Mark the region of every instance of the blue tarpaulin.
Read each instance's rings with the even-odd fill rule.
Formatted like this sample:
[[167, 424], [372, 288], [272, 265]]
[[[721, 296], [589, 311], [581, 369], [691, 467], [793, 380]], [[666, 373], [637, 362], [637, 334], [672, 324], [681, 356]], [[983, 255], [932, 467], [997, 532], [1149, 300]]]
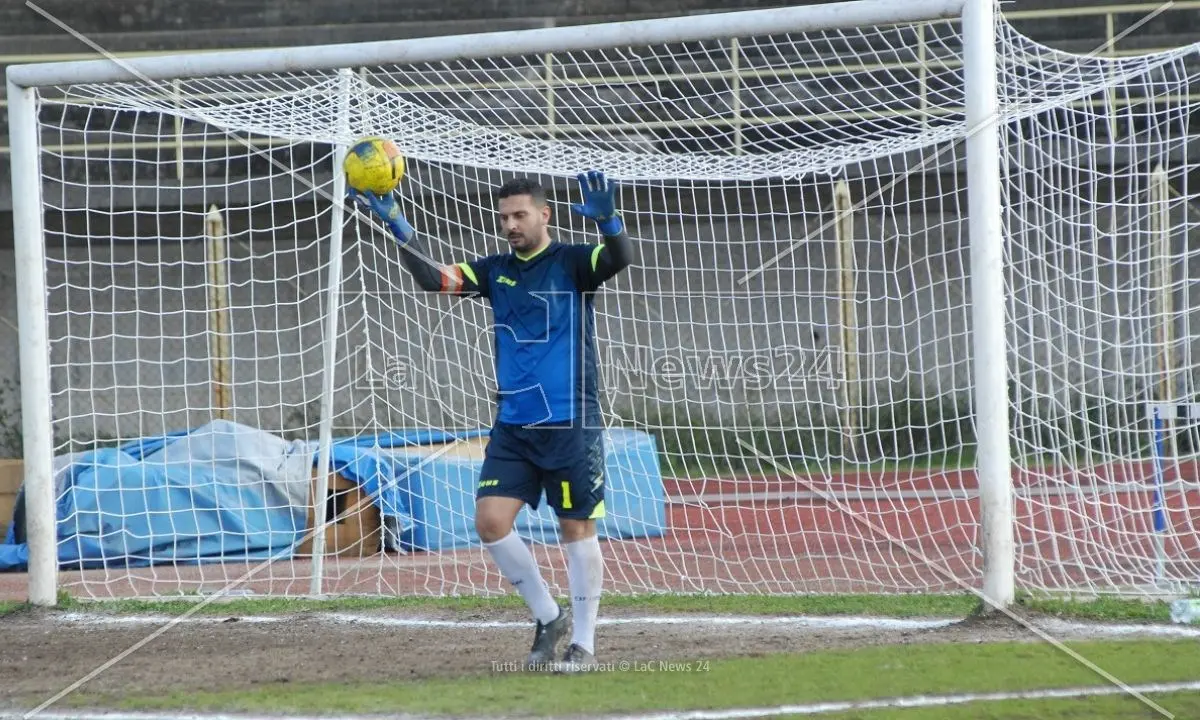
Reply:
[[[403, 548], [421, 551], [443, 551], [467, 547], [479, 542], [474, 527], [474, 502], [482, 461], [474, 458], [443, 456], [431, 461], [416, 454], [398, 456], [413, 469], [404, 481], [405, 494], [414, 524], [400, 537]], [[663, 536], [666, 526], [665, 495], [653, 437], [644, 432], [618, 428], [605, 431], [606, 514], [596, 522], [600, 538], [615, 539]], [[526, 506], [517, 517], [515, 531], [532, 542], [552, 544], [558, 542], [558, 523], [553, 510], [543, 499], [537, 511]]]
[[[239, 561], [290, 557], [305, 535], [312, 469], [317, 460], [317, 443], [287, 440], [254, 428], [220, 420], [192, 430], [136, 440], [119, 446], [55, 458], [59, 566], [81, 568]], [[442, 550], [477, 543], [470, 520], [479, 461], [459, 458], [429, 458], [403, 449], [487, 435], [488, 430], [446, 431], [402, 430], [335, 440], [331, 448], [333, 470], [360, 486], [377, 504], [386, 522], [400, 532], [399, 543], [403, 549]], [[660, 535], [665, 523], [662, 489], [652, 439], [643, 433], [619, 430], [609, 434], [609, 517], [600, 524], [603, 535], [625, 537]], [[0, 570], [23, 570], [27, 564], [27, 546], [17, 541], [15, 521], [0, 549]], [[525, 513], [518, 529], [533, 540], [554, 532], [555, 520], [544, 505], [538, 513]]]

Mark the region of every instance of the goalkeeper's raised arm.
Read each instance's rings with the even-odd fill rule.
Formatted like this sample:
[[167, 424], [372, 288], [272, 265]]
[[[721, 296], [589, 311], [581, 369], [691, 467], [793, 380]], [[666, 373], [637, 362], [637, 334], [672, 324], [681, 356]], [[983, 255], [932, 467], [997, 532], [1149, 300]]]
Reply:
[[634, 255], [633, 243], [625, 232], [623, 222], [616, 210], [616, 185], [597, 170], [579, 174], [577, 178], [583, 197], [583, 203], [571, 205], [572, 211], [595, 222], [604, 239], [600, 245], [591, 247], [584, 262], [579, 264], [576, 271], [576, 279], [579, 289], [586, 291], [595, 290], [604, 282], [613, 277], [632, 263]]
[[443, 265], [431, 259], [426, 246], [415, 230], [402, 214], [393, 196], [389, 194], [382, 196], [369, 192], [360, 192], [350, 189], [349, 195], [378, 216], [385, 224], [402, 250], [401, 260], [414, 278], [418, 286], [425, 291], [464, 295], [480, 294], [486, 296], [485, 259], [451, 265]]
[[[571, 205], [572, 211], [593, 221], [603, 237], [601, 244], [569, 245], [562, 248], [562, 261], [580, 292], [593, 292], [633, 262], [634, 248], [615, 206], [616, 186], [598, 170], [577, 175], [584, 202]], [[351, 190], [349, 195], [382, 220], [403, 250], [402, 261], [424, 291], [462, 295], [478, 295], [490, 299], [490, 275], [502, 262], [503, 255], [493, 255], [451, 265], [444, 265], [433, 260], [419, 235], [402, 214], [393, 196]], [[519, 179], [508, 182], [498, 190], [501, 229], [507, 238], [514, 257], [521, 261], [531, 260], [555, 243], [549, 234], [550, 211], [541, 189], [529, 181]], [[529, 199], [529, 207], [512, 201], [519, 198]]]

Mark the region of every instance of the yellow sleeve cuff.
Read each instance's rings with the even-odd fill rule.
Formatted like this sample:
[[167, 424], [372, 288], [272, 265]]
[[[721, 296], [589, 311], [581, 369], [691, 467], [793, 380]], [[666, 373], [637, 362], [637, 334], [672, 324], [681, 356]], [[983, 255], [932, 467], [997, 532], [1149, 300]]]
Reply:
[[479, 283], [476, 274], [469, 264], [464, 262], [457, 265], [462, 270], [464, 275], [473, 283], [478, 287]]

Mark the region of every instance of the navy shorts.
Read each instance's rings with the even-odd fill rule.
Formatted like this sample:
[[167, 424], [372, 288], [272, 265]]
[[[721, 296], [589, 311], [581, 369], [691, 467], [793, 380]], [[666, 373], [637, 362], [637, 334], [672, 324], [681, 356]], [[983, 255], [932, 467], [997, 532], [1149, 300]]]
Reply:
[[530, 427], [496, 422], [491, 430], [479, 479], [476, 497], [499, 496], [521, 499], [536, 511], [544, 491], [548, 504], [555, 510], [557, 517], [571, 519], [598, 519], [604, 517], [605, 465], [602, 430], [593, 428], [540, 426]]

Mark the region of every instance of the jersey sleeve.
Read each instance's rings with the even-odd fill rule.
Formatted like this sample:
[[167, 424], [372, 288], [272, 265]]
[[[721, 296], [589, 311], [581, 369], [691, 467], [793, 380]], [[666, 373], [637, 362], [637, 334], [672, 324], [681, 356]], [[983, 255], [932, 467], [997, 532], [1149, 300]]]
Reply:
[[494, 256], [486, 256], [469, 261], [443, 266], [442, 271], [442, 281], [440, 292], [462, 296], [477, 296], [490, 299], [490, 286], [489, 275]]
[[593, 292], [629, 265], [632, 259], [632, 245], [630, 239], [622, 231], [621, 235], [606, 238], [600, 244], [578, 244], [568, 246], [567, 260], [569, 268], [578, 288], [582, 292]]
[[432, 260], [423, 239], [415, 232], [410, 239], [401, 246], [401, 260], [422, 290], [429, 292], [437, 292], [465, 296], [476, 296], [489, 297], [489, 271], [496, 255], [480, 257], [470, 261], [453, 264], [442, 264]]

